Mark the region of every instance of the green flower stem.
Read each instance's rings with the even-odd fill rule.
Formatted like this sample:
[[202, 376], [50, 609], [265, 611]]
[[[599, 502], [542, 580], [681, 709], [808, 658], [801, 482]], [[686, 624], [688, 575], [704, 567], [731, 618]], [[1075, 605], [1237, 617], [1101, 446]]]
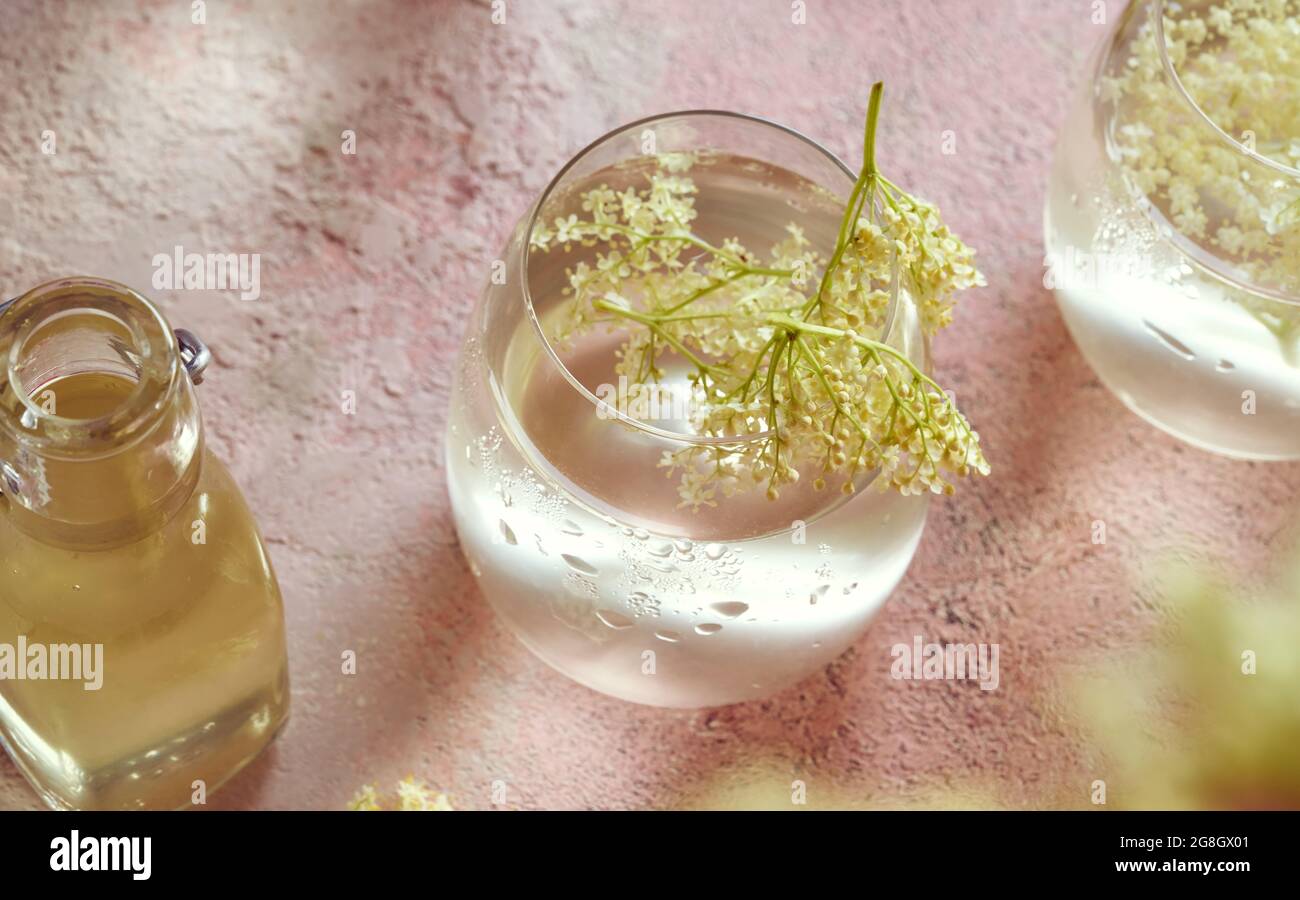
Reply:
[[690, 244], [703, 250], [709, 254], [727, 262], [746, 275], [765, 275], [777, 277], [791, 277], [795, 274], [793, 270], [783, 270], [752, 266], [742, 259], [715, 246], [691, 233], [660, 234], [650, 233], [614, 223], [596, 223], [595, 227], [609, 230], [644, 242], [657, 241], [675, 241]]
[[710, 374], [718, 371], [717, 367], [706, 363], [660, 326], [660, 320], [655, 316], [641, 313], [622, 307], [603, 298], [593, 301], [594, 307], [619, 317], [635, 321], [648, 327], [681, 355], [690, 361], [702, 374]]
[[[855, 182], [840, 225], [835, 250], [824, 272], [817, 291], [804, 308], [804, 319], [821, 306], [833, 275], [856, 232], [857, 222], [866, 203], [874, 201], [874, 192], [880, 177], [876, 169], [875, 156], [876, 129], [883, 95], [883, 81], [872, 85], [865, 127], [863, 166]], [[882, 189], [882, 193], [893, 203], [886, 190]]]
[[[885, 343], [861, 336], [854, 333], [851, 340], [869, 351], [876, 363], [882, 363], [881, 354], [888, 355], [902, 363], [912, 372], [915, 381], [924, 382], [944, 396], [944, 404], [955, 412], [951, 399], [933, 379], [913, 363], [904, 353]], [[770, 314], [766, 320], [769, 325], [790, 331], [840, 339], [850, 336], [850, 331], [801, 321], [785, 314]], [[902, 400], [891, 378], [885, 377], [884, 381], [897, 407], [902, 409], [917, 425], [928, 454], [928, 442], [924, 432], [935, 430], [929, 421], [923, 420]], [[929, 400], [924, 391], [919, 390], [927, 412], [927, 418], [932, 418]], [[833, 394], [829, 389], [829, 384], [823, 383], [833, 399]], [[968, 426], [963, 429], [970, 433]], [[812, 358], [812, 362], [816, 365], [816, 359]]]
[[[850, 336], [851, 332], [847, 330], [806, 322], [784, 314], [773, 313], [766, 316], [766, 323], [778, 328], [826, 337], [840, 339]], [[942, 388], [919, 368], [902, 352], [888, 344], [853, 333], [852, 338], [855, 343], [872, 352], [879, 363], [879, 354], [886, 354], [905, 364], [914, 375], [942, 393]]]

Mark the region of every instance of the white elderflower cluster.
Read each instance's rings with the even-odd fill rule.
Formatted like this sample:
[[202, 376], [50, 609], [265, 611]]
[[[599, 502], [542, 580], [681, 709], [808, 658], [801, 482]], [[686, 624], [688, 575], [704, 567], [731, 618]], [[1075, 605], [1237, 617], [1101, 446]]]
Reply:
[[695, 509], [757, 487], [776, 500], [782, 487], [810, 476], [816, 489], [836, 488], [851, 494], [861, 477], [876, 471], [876, 484], [908, 494], [952, 493], [954, 479], [989, 472], [976, 434], [948, 395], [906, 355], [882, 340], [895, 273], [915, 302], [928, 335], [951, 322], [952, 305], [959, 290], [986, 283], [973, 265], [974, 253], [948, 230], [935, 207], [906, 193], [875, 171], [873, 141], [881, 87], [872, 90], [863, 169], [854, 187], [831, 259], [821, 259], [796, 222], [763, 259], [732, 238], [715, 245], [691, 231], [696, 187], [687, 174], [694, 159], [685, 153], [661, 157], [645, 188], [617, 192], [603, 185], [582, 195], [583, 219], [574, 214], [535, 227], [530, 244], [540, 251], [577, 244], [596, 249], [591, 258], [568, 270], [567, 312], [555, 338], [561, 343], [599, 326], [615, 326], [627, 332], [614, 368], [632, 384], [655, 384], [665, 374], [661, 361], [669, 354], [691, 366], [693, 428], [705, 437], [752, 437], [724, 447], [689, 445], [664, 455], [661, 465], [679, 478], [681, 505]]
[[[1142, 24], [1128, 55], [1102, 83], [1103, 96], [1116, 106], [1115, 141], [1122, 165], [1136, 187], [1149, 197], [1184, 234], [1218, 247], [1252, 277], [1290, 289], [1300, 288], [1300, 179], [1272, 172], [1225, 143], [1194, 117], [1163, 70], [1158, 34], [1152, 21]], [[1164, 24], [1167, 54], [1189, 94], [1215, 124], [1256, 153], [1294, 169], [1300, 164], [1300, 0], [1222, 0], [1209, 4], [1168, 6]]]

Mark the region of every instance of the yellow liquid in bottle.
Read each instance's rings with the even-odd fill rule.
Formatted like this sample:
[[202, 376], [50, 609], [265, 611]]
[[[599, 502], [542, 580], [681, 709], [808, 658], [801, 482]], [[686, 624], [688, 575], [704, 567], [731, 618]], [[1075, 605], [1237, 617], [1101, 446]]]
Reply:
[[[224, 464], [204, 449], [196, 486], [186, 503], [160, 528], [112, 550], [76, 551], [52, 546], [15, 528], [0, 496], [0, 645], [73, 645], [102, 644], [102, 686], [86, 691], [87, 680], [0, 680], [0, 738], [45, 800], [53, 806], [100, 809], [186, 807], [201, 793], [210, 793], [264, 748], [288, 714], [288, 685], [281, 596], [255, 522]], [[113, 375], [85, 373], [54, 381], [60, 417], [93, 420], [127, 402], [135, 383]], [[103, 482], [75, 485], [88, 499], [118, 497], [130, 484]]]

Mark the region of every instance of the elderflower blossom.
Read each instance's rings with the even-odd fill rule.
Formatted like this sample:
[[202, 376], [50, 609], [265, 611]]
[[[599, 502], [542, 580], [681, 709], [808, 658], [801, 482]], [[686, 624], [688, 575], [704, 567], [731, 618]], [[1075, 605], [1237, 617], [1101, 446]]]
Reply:
[[[1131, 183], [1161, 209], [1183, 234], [1228, 254], [1245, 274], [1288, 291], [1300, 289], [1300, 178], [1272, 172], [1231, 147], [1189, 111], [1165, 71], [1154, 21], [1142, 24], [1130, 49], [1103, 80], [1100, 95], [1115, 107], [1115, 153]], [[1294, 0], [1220, 0], [1207, 10], [1197, 6], [1166, 7], [1164, 26], [1166, 52], [1189, 95], [1216, 126], [1260, 155], [1293, 169], [1300, 165], [1295, 123], [1300, 122], [1300, 5]]]
[[[452, 811], [453, 807], [445, 794], [433, 790], [412, 776], [408, 776], [397, 784], [396, 795], [397, 804], [396, 809], [400, 811]], [[381, 811], [386, 808], [383, 804], [374, 785], [363, 785], [348, 805], [349, 811]]]
[[883, 340], [895, 286], [915, 305], [927, 336], [950, 324], [956, 293], [986, 283], [974, 266], [974, 253], [946, 228], [937, 209], [864, 168], [854, 192], [867, 187], [881, 198], [856, 215], [848, 209], [833, 259], [823, 259], [795, 222], [763, 259], [732, 238], [715, 246], [692, 232], [697, 188], [688, 173], [697, 155], [662, 155], [644, 187], [600, 185], [580, 198], [585, 220], [572, 213], [538, 225], [530, 237], [534, 250], [586, 248], [585, 257], [568, 270], [567, 311], [554, 338], [562, 344], [597, 327], [616, 327], [627, 333], [615, 360], [615, 373], [640, 386], [659, 382], [667, 356], [692, 367], [692, 426], [701, 436], [738, 439], [733, 445], [691, 444], [664, 453], [659, 465], [678, 479], [679, 506], [697, 510], [756, 487], [771, 499], [806, 475], [818, 491], [832, 486], [849, 495], [874, 474], [876, 487], [905, 494], [952, 493], [955, 479], [990, 472], [975, 432], [947, 394], [906, 355]]

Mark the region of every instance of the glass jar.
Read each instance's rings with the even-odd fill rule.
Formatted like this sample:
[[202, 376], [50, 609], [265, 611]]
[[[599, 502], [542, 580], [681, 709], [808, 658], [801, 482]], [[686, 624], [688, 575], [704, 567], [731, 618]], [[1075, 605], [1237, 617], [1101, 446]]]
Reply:
[[87, 809], [177, 808], [201, 801], [254, 757], [274, 736], [289, 711], [282, 597], [254, 520], [225, 466], [205, 447], [201, 417], [189, 371], [200, 376], [208, 352], [186, 332], [174, 334], [159, 311], [139, 294], [111, 281], [77, 278], [48, 283], [13, 301], [0, 315], [0, 736], [15, 763], [50, 807]]
[[[452, 398], [446, 450], [452, 506], [463, 550], [484, 594], [508, 627], [543, 661], [586, 686], [626, 700], [661, 706], [702, 707], [759, 698], [814, 672], [849, 648], [903, 576], [922, 534], [929, 499], [870, 489], [866, 476], [853, 496], [814, 491], [808, 476], [771, 501], [759, 490], [724, 499], [697, 512], [679, 507], [678, 484], [657, 467], [664, 453], [699, 444], [736, 443], [691, 432], [687, 419], [670, 410], [658, 416], [609, 403], [619, 334], [597, 335], [574, 348], [552, 341], [553, 324], [565, 311], [566, 268], [591, 259], [590, 250], [529, 252], [534, 225], [581, 212], [581, 194], [602, 184], [617, 191], [644, 184], [658, 154], [691, 153], [696, 161], [689, 174], [696, 184], [694, 233], [712, 243], [736, 236], [744, 246], [765, 250], [784, 237], [786, 224], [796, 220], [823, 258], [829, 257], [855, 176], [828, 151], [788, 128], [732, 113], [686, 112], [636, 121], [600, 138], [569, 162], [519, 221], [469, 321]], [[895, 286], [883, 338], [928, 371], [930, 350], [909, 295]]]
[[[1073, 338], [1100, 378], [1130, 409], [1165, 431], [1202, 448], [1241, 458], [1300, 459], [1300, 170], [1300, 137], [1292, 114], [1294, 82], [1270, 78], [1268, 67], [1291, 52], [1300, 56], [1300, 29], [1275, 31], [1280, 46], [1269, 49], [1250, 23], [1217, 2], [1133, 0], [1115, 23], [1095, 55], [1058, 141], [1046, 204], [1047, 278]], [[1279, 114], [1260, 114], [1276, 103]]]

